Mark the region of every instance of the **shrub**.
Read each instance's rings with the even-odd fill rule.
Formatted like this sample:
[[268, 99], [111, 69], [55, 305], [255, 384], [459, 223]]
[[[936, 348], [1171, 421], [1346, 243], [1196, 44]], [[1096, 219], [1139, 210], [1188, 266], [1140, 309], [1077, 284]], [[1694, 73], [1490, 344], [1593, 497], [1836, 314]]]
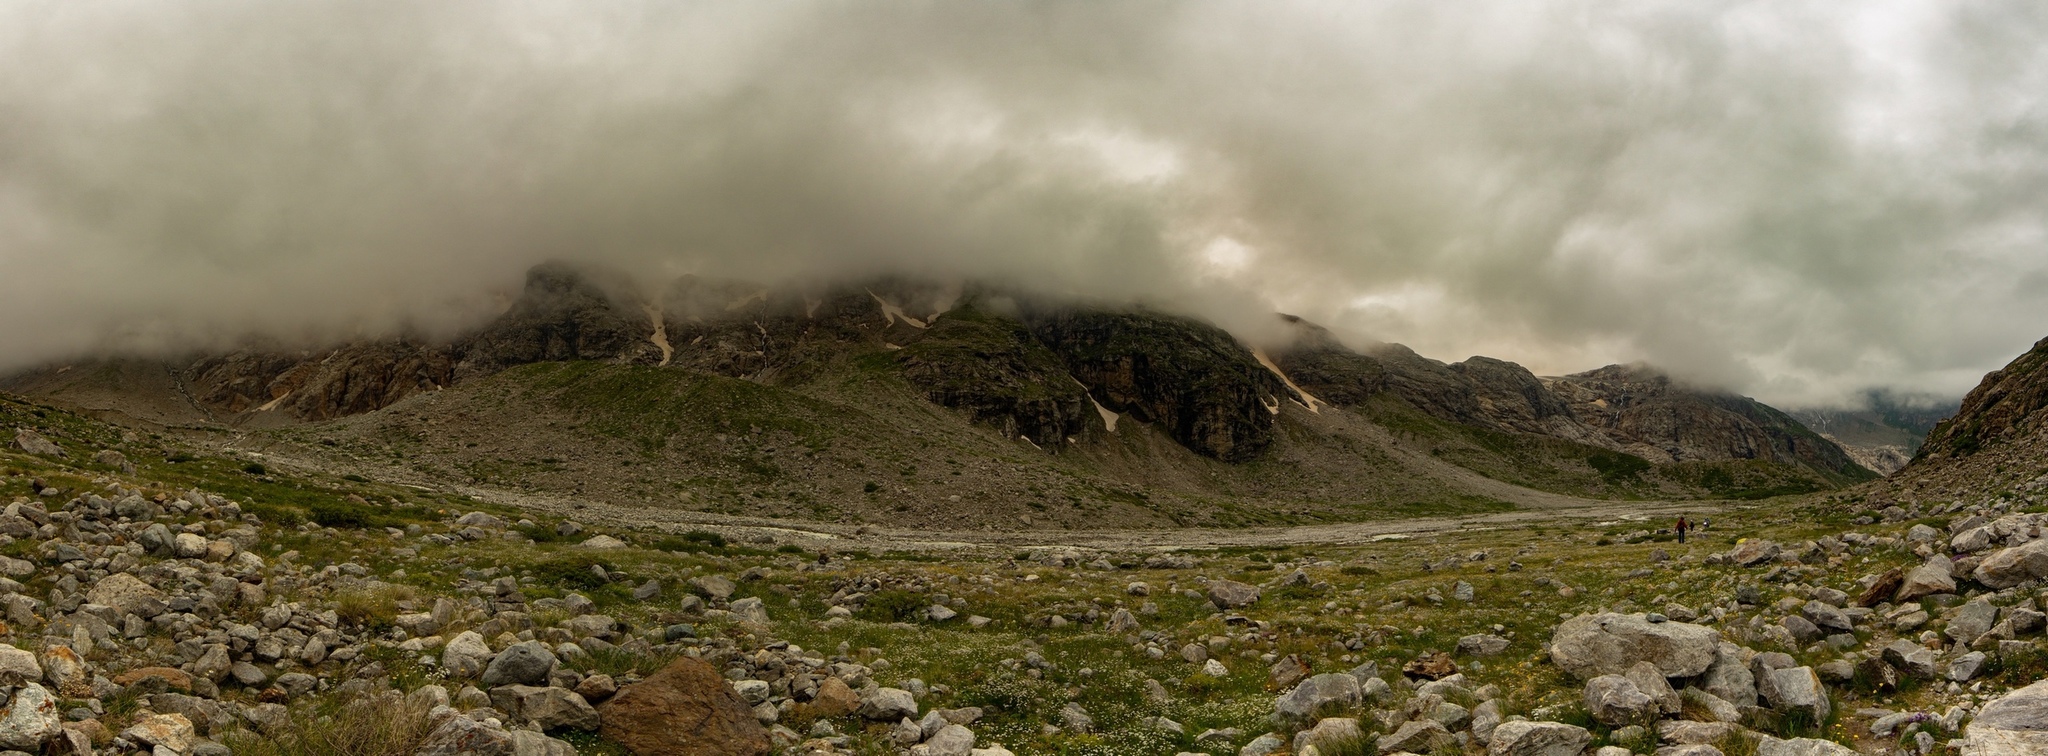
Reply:
[[595, 559], [582, 556], [564, 556], [531, 565], [531, 571], [537, 581], [567, 589], [584, 590], [594, 590], [609, 585], [609, 581], [590, 568], [594, 566], [602, 567], [608, 572], [615, 567]]
[[913, 621], [921, 616], [923, 612], [930, 604], [929, 600], [921, 594], [911, 591], [899, 589], [889, 589], [875, 592], [867, 598], [859, 613], [862, 618], [878, 622], [900, 622]]

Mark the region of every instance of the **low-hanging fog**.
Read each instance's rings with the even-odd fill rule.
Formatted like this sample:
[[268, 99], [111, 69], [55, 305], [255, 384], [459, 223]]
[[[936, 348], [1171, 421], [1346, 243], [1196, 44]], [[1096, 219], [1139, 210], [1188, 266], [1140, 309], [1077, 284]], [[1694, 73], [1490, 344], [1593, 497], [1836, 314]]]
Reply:
[[0, 4], [0, 370], [118, 350], [212, 347], [252, 335], [296, 339], [453, 332], [489, 316], [534, 261], [556, 258], [614, 265], [654, 281], [689, 272], [767, 281], [887, 273], [980, 278], [1199, 313], [1254, 339], [1275, 309], [1305, 315], [1355, 339], [1400, 341], [1441, 360], [1491, 354], [1551, 375], [1636, 359], [1783, 405], [1829, 404], [1871, 387], [1955, 395], [2048, 333], [2048, 8], [2037, 2], [1076, 2], [177, 1], [20, 2]]

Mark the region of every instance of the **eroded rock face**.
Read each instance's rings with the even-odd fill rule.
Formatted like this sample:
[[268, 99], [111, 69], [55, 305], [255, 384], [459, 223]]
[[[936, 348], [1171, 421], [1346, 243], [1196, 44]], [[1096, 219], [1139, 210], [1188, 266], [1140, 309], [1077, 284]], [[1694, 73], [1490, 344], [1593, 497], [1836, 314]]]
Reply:
[[546, 263], [529, 270], [522, 295], [509, 311], [481, 331], [458, 343], [451, 351], [458, 356], [457, 379], [488, 374], [507, 367], [540, 362], [593, 359], [659, 363], [658, 350], [649, 339], [654, 329], [650, 317], [613, 292], [626, 290], [624, 284], [598, 280], [600, 276], [563, 263]]
[[717, 670], [697, 659], [682, 657], [644, 681], [623, 688], [599, 709], [602, 736], [638, 756], [766, 756], [770, 749], [768, 734], [749, 707], [726, 683]]
[[1209, 324], [1155, 313], [1065, 310], [1028, 318], [1033, 333], [1062, 360], [1068, 370], [1105, 407], [1157, 425], [1190, 450], [1228, 462], [1248, 461], [1271, 443], [1273, 408], [1290, 395], [1283, 384], [1232, 336]]
[[1987, 446], [2037, 431], [2038, 424], [2029, 421], [2048, 406], [2048, 339], [2043, 339], [2030, 350], [2000, 370], [1987, 374], [1976, 388], [1969, 393], [1954, 416], [1936, 426], [1921, 450], [1918, 458], [1933, 459], [1971, 456]]
[[1098, 418], [1085, 387], [1069, 375], [1057, 356], [1036, 340], [1021, 322], [968, 306], [957, 308], [932, 321], [923, 337], [896, 353], [906, 379], [934, 403], [968, 412], [975, 422], [998, 427], [1006, 437], [1024, 437], [1043, 448], [1060, 449], [1067, 438], [1082, 435], [1089, 421]]
[[1552, 635], [1551, 660], [1574, 677], [1585, 679], [1602, 675], [1624, 675], [1638, 662], [1650, 662], [1667, 677], [1691, 677], [1705, 672], [1716, 660], [1720, 634], [1711, 628], [1679, 622], [1650, 623], [1641, 615], [1609, 614], [1581, 615], [1562, 623]]

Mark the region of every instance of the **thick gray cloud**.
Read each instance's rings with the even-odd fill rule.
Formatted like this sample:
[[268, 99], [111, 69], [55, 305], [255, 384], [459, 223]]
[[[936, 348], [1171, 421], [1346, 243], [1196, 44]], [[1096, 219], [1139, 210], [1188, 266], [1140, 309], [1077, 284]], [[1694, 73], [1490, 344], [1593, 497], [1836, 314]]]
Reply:
[[258, 2], [17, 2], [0, 5], [0, 368], [106, 350], [216, 345], [252, 333], [291, 338], [452, 331], [488, 315], [531, 262], [557, 257], [615, 264], [653, 280], [688, 272], [772, 280], [890, 272], [992, 278], [1085, 295], [1141, 299], [1202, 314], [1258, 339], [1274, 308], [1299, 313], [1362, 339], [1399, 340], [1440, 359], [1487, 353], [1554, 374], [1636, 359], [1793, 406], [1841, 399], [1868, 385], [1955, 394], [2048, 331], [2048, 11], [2037, 3], [1873, 2], [1076, 3]]

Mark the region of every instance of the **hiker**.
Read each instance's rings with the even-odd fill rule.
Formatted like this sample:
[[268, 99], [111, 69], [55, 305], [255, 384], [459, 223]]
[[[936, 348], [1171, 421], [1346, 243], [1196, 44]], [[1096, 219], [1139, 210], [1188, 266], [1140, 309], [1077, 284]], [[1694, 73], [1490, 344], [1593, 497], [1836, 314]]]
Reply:
[[1684, 516], [1680, 516], [1677, 521], [1675, 528], [1679, 543], [1684, 544], [1686, 541], [1686, 536], [1690, 526], [1687, 520]]

